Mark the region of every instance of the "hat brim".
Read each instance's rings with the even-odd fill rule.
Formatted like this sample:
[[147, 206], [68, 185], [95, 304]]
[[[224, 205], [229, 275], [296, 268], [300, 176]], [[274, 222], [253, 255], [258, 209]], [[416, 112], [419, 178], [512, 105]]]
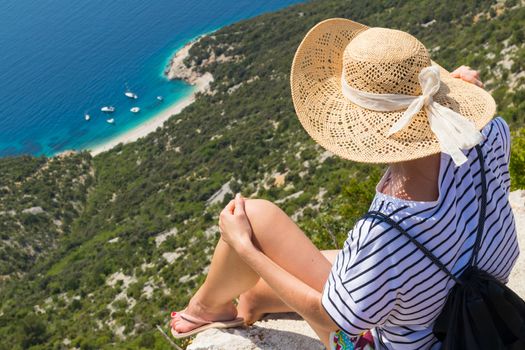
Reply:
[[[311, 137], [324, 148], [343, 158], [366, 163], [392, 163], [420, 158], [440, 152], [440, 145], [430, 128], [426, 114], [423, 110], [416, 115], [408, 128], [388, 137], [388, 131], [397, 120], [403, 115], [403, 111], [389, 112], [378, 112], [357, 106], [343, 96], [340, 83], [343, 55], [346, 46], [361, 32], [367, 30], [367, 26], [343, 18], [333, 18], [319, 23], [308, 32], [297, 49], [293, 62], [290, 76], [292, 99], [298, 117], [302, 125]], [[457, 112], [474, 123], [480, 131], [493, 117], [497, 106], [491, 95], [483, 89], [459, 79], [451, 77], [449, 72], [438, 65], [440, 69], [441, 81], [440, 91], [433, 97], [434, 101]]]

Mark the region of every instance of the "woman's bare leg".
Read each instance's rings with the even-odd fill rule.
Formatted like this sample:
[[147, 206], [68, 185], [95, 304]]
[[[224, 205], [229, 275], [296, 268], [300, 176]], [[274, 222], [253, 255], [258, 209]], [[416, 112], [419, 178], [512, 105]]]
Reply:
[[[257, 283], [251, 288], [240, 295], [237, 309], [240, 317], [241, 317], [245, 320], [247, 324], [251, 324], [261, 319], [265, 314], [272, 313], [295, 312], [288, 305], [284, 303], [268, 284], [260, 278]], [[325, 250], [321, 252], [326, 259], [332, 264], [340, 250]]]
[[[321, 291], [331, 269], [331, 264], [320, 252], [289, 217], [279, 208], [268, 200], [246, 200], [245, 210], [253, 230], [253, 240], [260, 249], [277, 264], [316, 290]], [[204, 284], [198, 290], [191, 300], [186, 310], [188, 314], [209, 320], [223, 320], [235, 318], [237, 311], [233, 305], [232, 300], [255, 285], [259, 279], [258, 275], [249, 268], [230, 246], [220, 240], [213, 257], [209, 273]], [[183, 332], [193, 329], [195, 325], [176, 317], [172, 324], [177, 332]]]

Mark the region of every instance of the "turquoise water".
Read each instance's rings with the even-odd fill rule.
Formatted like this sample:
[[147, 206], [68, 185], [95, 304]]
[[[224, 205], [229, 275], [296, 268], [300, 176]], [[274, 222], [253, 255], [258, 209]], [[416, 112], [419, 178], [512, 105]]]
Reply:
[[[151, 1], [133, 0], [85, 0], [1, 0], [0, 8], [0, 156], [23, 154], [52, 155], [65, 150], [89, 148], [113, 138], [149, 119], [163, 109], [192, 93], [193, 87], [179, 81], [167, 81], [161, 73], [171, 54], [191, 39], [231, 23], [263, 13], [276, 10], [301, 1], [297, 0], [155, 0]], [[133, 101], [123, 96], [127, 86], [138, 95], [140, 99]], [[116, 106], [116, 112], [109, 116], [99, 111], [103, 105]], [[129, 109], [135, 106], [142, 108], [140, 114], [132, 114]], [[91, 114], [91, 121], [84, 121], [84, 113]], [[115, 125], [106, 123], [107, 118], [115, 118]], [[158, 94], [164, 97], [164, 102], [157, 101]]]

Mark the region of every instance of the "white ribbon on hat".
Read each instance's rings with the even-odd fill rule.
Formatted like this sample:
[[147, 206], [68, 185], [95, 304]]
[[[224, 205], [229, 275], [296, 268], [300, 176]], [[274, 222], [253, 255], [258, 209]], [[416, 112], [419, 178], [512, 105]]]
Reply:
[[419, 80], [422, 90], [422, 95], [416, 96], [397, 94], [377, 94], [358, 90], [350, 86], [346, 81], [344, 71], [341, 77], [342, 91], [343, 95], [352, 102], [360, 107], [376, 111], [389, 112], [406, 109], [402, 117], [392, 126], [387, 135], [388, 137], [405, 128], [410, 124], [414, 116], [424, 107], [430, 127], [439, 142], [442, 152], [450, 155], [457, 166], [462, 164], [468, 159], [461, 150], [470, 149], [482, 141], [483, 137], [472, 122], [456, 112], [434, 101], [433, 97], [438, 91], [440, 87], [440, 75], [438, 66], [431, 66], [422, 69], [419, 75]]

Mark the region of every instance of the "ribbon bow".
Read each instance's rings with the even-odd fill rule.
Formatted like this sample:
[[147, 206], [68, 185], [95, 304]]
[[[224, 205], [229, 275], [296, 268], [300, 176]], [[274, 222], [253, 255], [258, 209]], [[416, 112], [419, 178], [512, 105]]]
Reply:
[[440, 87], [440, 75], [438, 66], [431, 66], [422, 69], [418, 77], [422, 90], [422, 95], [416, 96], [397, 94], [378, 94], [361, 91], [349, 86], [344, 77], [344, 71], [341, 77], [343, 95], [352, 102], [363, 108], [378, 111], [395, 111], [407, 108], [401, 118], [392, 126], [387, 135], [388, 138], [395, 133], [407, 127], [418, 112], [424, 108], [428, 118], [429, 124], [439, 143], [442, 152], [450, 155], [457, 166], [462, 164], [468, 159], [461, 150], [470, 149], [482, 141], [483, 137], [472, 122], [453, 110], [443, 106], [433, 100], [433, 96], [437, 93]]

